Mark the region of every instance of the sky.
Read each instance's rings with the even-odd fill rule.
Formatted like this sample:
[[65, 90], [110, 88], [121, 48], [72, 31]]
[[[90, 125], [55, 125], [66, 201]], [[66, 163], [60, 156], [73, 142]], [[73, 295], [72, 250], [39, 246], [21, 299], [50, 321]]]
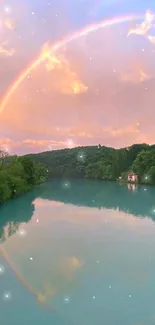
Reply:
[[0, 148], [14, 154], [35, 153], [69, 147], [91, 145], [103, 145], [117, 148], [130, 146], [135, 143], [155, 144], [155, 132], [154, 128], [155, 112], [155, 2], [150, 0], [117, 0], [56, 0], [8, 0], [8, 2], [0, 0], [0, 74], [1, 78], [0, 89]]

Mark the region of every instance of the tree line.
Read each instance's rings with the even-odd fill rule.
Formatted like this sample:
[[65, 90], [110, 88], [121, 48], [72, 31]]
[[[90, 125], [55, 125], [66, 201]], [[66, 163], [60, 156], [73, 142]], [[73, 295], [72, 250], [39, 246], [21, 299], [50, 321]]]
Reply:
[[25, 156], [21, 157], [14, 156], [12, 157], [7, 154], [8, 153], [0, 149], [0, 204], [12, 198], [18, 197], [20, 195], [27, 192], [29, 190], [35, 185], [37, 185], [45, 181], [47, 177], [47, 169], [44, 164], [37, 162], [36, 163], [30, 158]]
[[139, 144], [135, 144], [126, 148], [116, 149], [99, 145], [95, 146], [77, 147], [78, 148], [55, 150], [27, 156], [36, 162], [40, 162], [46, 165], [48, 169], [49, 173], [48, 172], [49, 177], [78, 178], [86, 178], [97, 179], [114, 180], [118, 179], [121, 175], [124, 180], [128, 179], [127, 178], [128, 172], [132, 170], [134, 172], [138, 175], [140, 184], [141, 183], [155, 184], [155, 145]]
[[97, 146], [90, 146], [56, 150], [23, 156], [19, 157], [15, 156], [10, 156], [5, 152], [1, 150], [0, 153], [0, 204], [8, 200], [8, 199], [16, 197], [30, 190], [35, 185], [37, 185], [43, 182], [48, 178], [63, 178], [67, 179], [72, 178], [102, 179], [109, 180], [116, 180], [121, 176], [125, 181], [127, 178], [128, 172], [132, 170], [138, 175], [140, 183], [155, 184], [155, 145], [150, 146], [146, 144], [135, 144], [127, 148], [116, 149], [99, 145]]

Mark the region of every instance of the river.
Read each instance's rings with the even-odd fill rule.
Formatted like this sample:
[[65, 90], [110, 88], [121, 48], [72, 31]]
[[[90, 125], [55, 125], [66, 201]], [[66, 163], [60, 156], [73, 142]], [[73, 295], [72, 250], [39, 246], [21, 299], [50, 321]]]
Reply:
[[155, 323], [155, 187], [133, 186], [121, 185], [111, 182], [87, 180], [76, 180], [68, 181], [54, 180], [44, 184], [28, 193], [24, 196], [9, 202], [0, 208], [0, 325], [26, 325], [31, 324], [42, 325], [150, 325]]

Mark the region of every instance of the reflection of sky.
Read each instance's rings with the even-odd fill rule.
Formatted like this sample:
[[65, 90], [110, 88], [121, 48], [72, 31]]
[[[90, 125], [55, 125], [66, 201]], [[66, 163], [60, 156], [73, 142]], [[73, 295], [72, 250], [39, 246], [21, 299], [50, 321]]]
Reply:
[[[56, 300], [68, 294], [75, 294], [78, 287], [82, 290], [83, 282], [92, 280], [95, 272], [97, 276], [96, 263], [98, 259], [100, 261], [99, 272], [99, 277], [103, 277], [103, 281], [110, 276], [112, 282], [115, 282], [114, 268], [117, 273], [117, 282], [122, 281], [125, 288], [122, 290], [127, 290], [128, 285], [135, 287], [144, 285], [148, 278], [148, 272], [152, 272], [144, 267], [141, 271], [142, 282], [139, 278], [140, 265], [144, 263], [144, 259], [149, 264], [149, 256], [154, 255], [153, 246], [155, 242], [154, 235], [155, 231], [154, 224], [148, 219], [140, 219], [122, 212], [107, 209], [101, 210], [94, 208], [83, 208], [70, 205], [62, 205], [48, 200], [36, 199], [35, 203], [35, 212], [31, 221], [27, 224], [21, 224], [18, 232], [10, 237], [3, 243], [3, 247], [6, 251], [16, 270], [23, 278], [28, 285], [38, 296], [38, 300], [50, 302], [51, 296]], [[25, 229], [26, 236], [19, 235], [21, 229]], [[36, 221], [38, 217], [39, 222]], [[85, 278], [87, 273], [87, 280]]]
[[[20, 296], [24, 295], [23, 301], [31, 299], [35, 300], [36, 308], [47, 316], [47, 311], [54, 312], [63, 318], [62, 324], [71, 324], [77, 325], [82, 324], [88, 325], [100, 324], [97, 319], [102, 319], [105, 324], [110, 324], [128, 325], [141, 323], [148, 324], [154, 312], [154, 279], [155, 257], [154, 249], [155, 245], [155, 224], [151, 218], [141, 218], [130, 213], [137, 210], [137, 206], [143, 201], [144, 210], [149, 212], [154, 202], [154, 187], [148, 187], [145, 193], [143, 186], [134, 191], [129, 191], [127, 187], [122, 187], [114, 183], [78, 180], [75, 182], [70, 180], [70, 187], [64, 188], [62, 182], [54, 181], [46, 184], [18, 199], [10, 202], [1, 209], [2, 222], [6, 219], [8, 223], [5, 227], [5, 240], [0, 246], [5, 262], [0, 259], [0, 264], [5, 265], [5, 272], [0, 278], [0, 295], [2, 289], [10, 291], [13, 299], [9, 303], [11, 307], [21, 303]], [[32, 303], [28, 303], [28, 309], [30, 313], [34, 307]], [[62, 323], [56, 321], [54, 325], [60, 325]], [[18, 223], [8, 224], [11, 220]], [[144, 315], [142, 306], [146, 306]], [[16, 276], [18, 281], [15, 290]], [[14, 219], [11, 211], [15, 211]]]

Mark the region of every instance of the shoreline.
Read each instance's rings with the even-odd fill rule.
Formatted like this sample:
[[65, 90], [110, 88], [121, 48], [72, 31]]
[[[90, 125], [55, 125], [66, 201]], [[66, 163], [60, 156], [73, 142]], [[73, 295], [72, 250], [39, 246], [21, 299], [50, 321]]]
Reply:
[[30, 192], [36, 188], [39, 188], [41, 185], [47, 183], [45, 182], [50, 182], [53, 180], [60, 180], [68, 182], [66, 181], [74, 180], [79, 181], [77, 180], [90, 181], [88, 180], [93, 181], [91, 180], [95, 181], [104, 182], [117, 183], [120, 185], [127, 185], [144, 186], [155, 186], [155, 184], [147, 183], [134, 182], [130, 182], [123, 180], [118, 180], [120, 179], [114, 180], [112, 180], [100, 178], [92, 178], [68, 177], [69, 178], [63, 177], [49, 177], [43, 182], [39, 184], [33, 186], [26, 191], [22, 193], [17, 196], [9, 198], [9, 199], [4, 202], [0, 203], [0, 209], [8, 203], [9, 201], [19, 199]]

